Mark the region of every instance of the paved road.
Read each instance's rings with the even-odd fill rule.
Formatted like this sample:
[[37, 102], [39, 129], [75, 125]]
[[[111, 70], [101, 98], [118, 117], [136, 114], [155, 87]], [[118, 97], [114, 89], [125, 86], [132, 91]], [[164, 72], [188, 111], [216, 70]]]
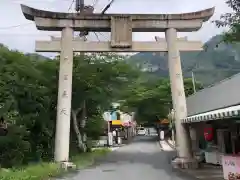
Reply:
[[175, 152], [165, 152], [161, 151], [159, 145], [154, 137], [137, 137], [134, 142], [130, 144], [120, 148], [113, 152], [103, 159], [98, 160], [96, 164], [88, 169], [82, 170], [72, 177], [69, 176], [67, 180], [193, 180], [190, 178], [184, 177], [180, 174], [173, 171], [170, 165], [171, 158]]

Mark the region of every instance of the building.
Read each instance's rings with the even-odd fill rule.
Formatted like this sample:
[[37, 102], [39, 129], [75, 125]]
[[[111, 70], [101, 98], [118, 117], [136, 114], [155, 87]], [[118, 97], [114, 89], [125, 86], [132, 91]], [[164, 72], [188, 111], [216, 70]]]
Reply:
[[188, 115], [186, 119], [182, 119], [182, 123], [189, 124], [194, 153], [202, 149], [205, 151], [205, 158], [207, 163], [223, 165], [224, 174], [224, 178], [228, 180], [228, 176], [239, 176], [240, 168], [240, 95], [239, 91], [240, 87], [240, 73], [233, 76], [200, 91], [187, 98], [187, 103]]

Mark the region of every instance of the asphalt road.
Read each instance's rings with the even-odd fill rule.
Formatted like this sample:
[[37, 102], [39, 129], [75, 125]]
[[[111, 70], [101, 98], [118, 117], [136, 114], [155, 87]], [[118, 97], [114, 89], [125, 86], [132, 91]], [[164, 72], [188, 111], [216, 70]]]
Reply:
[[170, 163], [172, 157], [174, 156], [175, 152], [167, 152], [161, 151], [158, 143], [155, 137], [142, 137], [137, 137], [134, 142], [130, 144], [120, 148], [113, 152], [112, 152], [102, 159], [99, 159], [96, 164], [86, 169], [80, 171], [72, 177], [65, 178], [68, 180], [194, 180], [172, 169]]

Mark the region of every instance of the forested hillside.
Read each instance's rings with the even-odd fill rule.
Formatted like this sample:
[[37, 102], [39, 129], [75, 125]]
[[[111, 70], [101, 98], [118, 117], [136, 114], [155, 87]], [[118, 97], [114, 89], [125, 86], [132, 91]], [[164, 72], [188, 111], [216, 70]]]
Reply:
[[[229, 44], [221, 43], [222, 36], [218, 35], [210, 39], [204, 46], [205, 50], [201, 52], [181, 52], [181, 58], [183, 73], [185, 77], [191, 77], [191, 72], [193, 71], [197, 80], [206, 86], [219, 81], [240, 72], [240, 44]], [[143, 71], [147, 72], [151, 78], [158, 77], [168, 77], [168, 72], [167, 53], [139, 53], [130, 57], [128, 62], [135, 66], [139, 67]]]

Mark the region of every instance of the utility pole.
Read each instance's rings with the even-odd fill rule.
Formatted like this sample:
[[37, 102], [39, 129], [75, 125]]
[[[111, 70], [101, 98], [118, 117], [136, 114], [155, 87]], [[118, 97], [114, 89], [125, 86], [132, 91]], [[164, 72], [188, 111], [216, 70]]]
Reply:
[[[93, 6], [85, 6], [84, 1], [85, 0], [76, 0], [76, 5], [75, 9], [76, 11], [81, 13], [81, 12], [85, 14], [93, 14], [94, 8]], [[109, 2], [106, 7], [102, 10], [101, 14], [105, 14], [105, 13], [111, 6], [115, 0], [113, 0]], [[86, 40], [86, 36], [90, 33], [86, 31], [84, 32], [80, 32], [79, 36], [82, 37], [83, 37], [84, 40]]]
[[76, 0], [75, 6], [75, 10], [78, 12], [83, 12], [84, 8], [84, 0]]
[[193, 86], [194, 94], [196, 93], [195, 81], [194, 72], [192, 70], [192, 82]]

